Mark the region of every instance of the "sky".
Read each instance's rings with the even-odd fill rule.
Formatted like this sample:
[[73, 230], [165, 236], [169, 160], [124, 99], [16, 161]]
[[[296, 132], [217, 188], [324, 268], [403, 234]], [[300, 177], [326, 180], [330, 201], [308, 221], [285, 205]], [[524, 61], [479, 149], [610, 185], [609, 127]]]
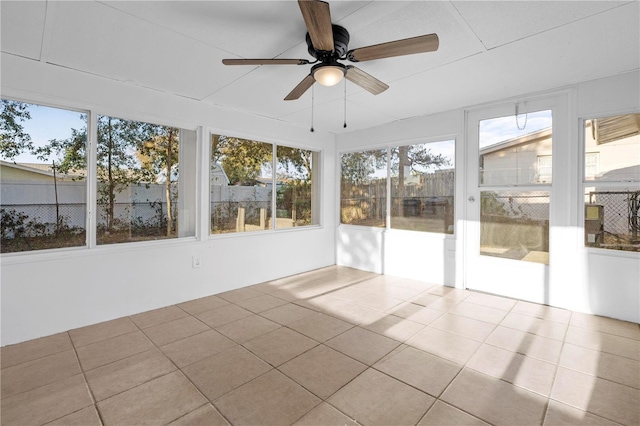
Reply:
[[[542, 111], [525, 114], [519, 114], [517, 124], [515, 115], [479, 121], [479, 148], [482, 149], [488, 146], [517, 137], [532, 133], [545, 128], [551, 127], [552, 123], [552, 115], [550, 110]], [[524, 127], [523, 130], [518, 129]]]
[[[28, 109], [32, 119], [20, 123], [24, 129], [31, 137], [32, 141], [36, 147], [47, 145], [49, 140], [56, 139], [66, 139], [71, 137], [71, 129], [74, 128], [80, 130], [86, 126], [86, 122], [80, 118], [80, 112], [42, 106], [36, 105], [30, 105]], [[14, 158], [15, 163], [43, 163], [32, 155], [27, 153], [24, 153]]]

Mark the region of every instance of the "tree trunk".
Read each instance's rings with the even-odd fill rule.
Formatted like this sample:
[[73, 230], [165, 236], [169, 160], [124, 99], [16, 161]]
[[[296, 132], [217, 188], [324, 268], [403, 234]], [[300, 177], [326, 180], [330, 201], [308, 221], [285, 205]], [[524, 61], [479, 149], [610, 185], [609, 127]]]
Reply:
[[112, 231], [114, 219], [115, 199], [115, 186], [113, 177], [112, 166], [113, 145], [112, 124], [112, 120], [110, 116], [108, 119], [108, 162], [107, 166], [108, 176], [108, 199], [109, 203], [107, 211], [107, 229], [110, 233]]
[[172, 153], [173, 133], [174, 131], [171, 127], [168, 132], [167, 139], [166, 167], [166, 181], [165, 186], [167, 205], [167, 237], [170, 237], [172, 233], [172, 224], [173, 220], [172, 213], [171, 190], [171, 180], [172, 158]]
[[400, 146], [399, 149], [399, 159], [398, 182], [398, 189], [397, 193], [398, 207], [398, 217], [404, 217], [404, 209], [405, 187], [405, 166], [408, 162], [408, 146]]

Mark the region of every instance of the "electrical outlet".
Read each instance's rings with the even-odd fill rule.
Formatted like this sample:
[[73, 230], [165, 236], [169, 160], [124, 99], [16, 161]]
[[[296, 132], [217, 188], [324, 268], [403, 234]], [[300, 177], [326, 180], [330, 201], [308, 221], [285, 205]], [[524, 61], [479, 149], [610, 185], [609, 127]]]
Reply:
[[193, 269], [200, 268], [201, 266], [201, 258], [198, 256], [193, 256], [192, 259], [192, 267]]

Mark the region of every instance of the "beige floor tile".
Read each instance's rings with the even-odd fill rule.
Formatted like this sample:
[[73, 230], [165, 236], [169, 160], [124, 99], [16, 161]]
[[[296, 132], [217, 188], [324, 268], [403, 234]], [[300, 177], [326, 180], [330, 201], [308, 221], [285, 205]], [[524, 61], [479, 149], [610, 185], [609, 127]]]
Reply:
[[292, 303], [288, 303], [266, 311], [261, 312], [260, 315], [270, 320], [278, 323], [282, 325], [286, 325], [316, 313], [317, 312]]
[[436, 399], [395, 379], [373, 369], [369, 369], [363, 373], [331, 397], [328, 402], [361, 424], [370, 425], [412, 425], [416, 424]]
[[498, 326], [484, 343], [489, 344], [505, 349], [549, 362], [553, 363], [557, 363], [562, 349], [562, 342], [560, 341], [504, 327]]
[[225, 306], [229, 304], [229, 302], [215, 295], [205, 297], [185, 302], [177, 305], [180, 308], [192, 315], [197, 315], [210, 310], [219, 308]]
[[188, 313], [176, 306], [170, 306], [146, 312], [128, 317], [141, 329], [183, 318], [189, 315]]
[[546, 408], [547, 399], [537, 394], [515, 386], [498, 379], [465, 368], [456, 378], [448, 389], [443, 393], [441, 400], [461, 409], [491, 424], [508, 426], [517, 425], [537, 425], [542, 423]]
[[469, 291], [441, 285], [435, 285], [428, 289], [427, 292], [433, 294], [452, 299], [459, 301], [466, 299], [471, 293]]
[[550, 399], [544, 423], [544, 426], [565, 426], [569, 425], [582, 426], [619, 426], [619, 424], [608, 420], [590, 413], [586, 412]]
[[217, 294], [216, 296], [225, 300], [232, 303], [237, 303], [243, 300], [261, 296], [265, 293], [246, 287]]
[[511, 311], [511, 312], [557, 322], [568, 323], [571, 317], [572, 312], [567, 310], [539, 304], [523, 301], [518, 301]]
[[564, 340], [568, 325], [566, 324], [541, 319], [515, 313], [509, 313], [500, 324], [502, 326], [512, 328], [517, 330], [534, 334], [558, 340]]
[[318, 342], [288, 328], [283, 327], [262, 335], [244, 343], [243, 346], [259, 357], [263, 360], [274, 366], [278, 366], [317, 346]]
[[161, 352], [154, 348], [149, 351], [123, 359], [87, 372], [86, 378], [96, 400], [100, 401], [156, 378], [174, 371], [176, 368], [172, 362], [164, 356]]
[[574, 312], [571, 317], [570, 325], [573, 326], [616, 335], [633, 339], [640, 340], [640, 325], [636, 323], [628, 322], [605, 317]]
[[227, 305], [211, 310], [206, 311], [195, 316], [198, 317], [197, 318], [209, 326], [215, 328], [246, 317], [253, 316], [252, 312], [233, 304], [227, 304]]
[[322, 403], [313, 409], [298, 421], [293, 424], [296, 426], [359, 426], [356, 422], [327, 403]]
[[640, 423], [640, 391], [636, 389], [561, 367], [559, 367], [553, 388], [551, 398], [571, 406], [626, 425], [636, 425]]
[[504, 297], [497, 296], [483, 293], [472, 292], [465, 300], [467, 302], [473, 303], [497, 309], [508, 311], [512, 309], [517, 302], [516, 300]]
[[506, 311], [472, 303], [470, 303], [464, 300], [448, 311], [451, 313], [494, 324], [498, 324], [503, 320], [507, 313]]
[[359, 327], [355, 327], [331, 339], [324, 344], [367, 365], [371, 365], [396, 348], [400, 343], [394, 340], [364, 329]]
[[147, 339], [143, 333], [139, 331], [117, 336], [88, 345], [77, 348], [77, 354], [83, 368], [86, 371], [126, 358], [130, 356], [144, 352], [154, 348], [153, 344]]
[[634, 360], [610, 354], [581, 347], [566, 343], [563, 348], [559, 363], [561, 366], [629, 386], [640, 389], [640, 363]]
[[60, 418], [52, 422], [45, 424], [48, 426], [102, 426], [102, 423], [96, 410], [95, 406], [92, 405]]
[[216, 330], [238, 343], [243, 343], [252, 339], [281, 327], [279, 324], [262, 317], [254, 314], [254, 315], [232, 322], [216, 328]]
[[315, 314], [289, 324], [288, 327], [305, 335], [319, 342], [323, 342], [354, 327], [354, 325], [323, 313]]
[[275, 369], [267, 373], [233, 391], [216, 401], [215, 405], [225, 417], [229, 419], [232, 424], [253, 425], [289, 425], [296, 421], [322, 401]]
[[339, 319], [355, 324], [366, 325], [377, 321], [386, 315], [384, 312], [352, 301], [344, 300], [338, 300], [329, 307], [324, 309], [324, 312]]
[[556, 369], [556, 365], [493, 346], [489, 345], [483, 345], [475, 354], [466, 366], [467, 367], [491, 376], [495, 377], [545, 396], [549, 396], [554, 379]]
[[181, 369], [185, 374], [209, 400], [213, 401], [223, 395], [270, 370], [272, 367], [239, 345]]
[[2, 425], [6, 426], [13, 425], [19, 426], [44, 424], [75, 412], [92, 404], [92, 400], [83, 376], [79, 374], [35, 389], [2, 399], [1, 403]]
[[409, 300], [412, 303], [423, 306], [428, 307], [432, 304], [439, 301], [443, 299], [443, 297], [438, 295], [425, 292]]
[[323, 345], [320, 345], [284, 364], [279, 367], [279, 370], [310, 391], [321, 398], [324, 399], [331, 395], [367, 368], [365, 365], [334, 350]]
[[600, 332], [569, 326], [565, 340], [565, 342], [595, 350], [633, 359], [640, 362], [640, 346], [637, 340]]
[[103, 401], [97, 403], [98, 408], [106, 425], [137, 424], [166, 424], [205, 404], [206, 400], [198, 391], [179, 371], [160, 377]]
[[419, 305], [411, 303], [404, 303], [393, 308], [387, 311], [387, 313], [407, 319], [424, 325], [428, 325], [444, 314], [443, 312], [435, 310]]
[[404, 349], [376, 363], [373, 367], [399, 380], [417, 388], [433, 396], [438, 397], [444, 390], [458, 373], [461, 370], [462, 366], [427, 353], [412, 347], [405, 347]]
[[488, 323], [470, 318], [447, 313], [442, 316], [433, 322], [430, 326], [436, 328], [479, 341], [484, 341], [492, 332], [496, 328], [495, 324]]
[[5, 368], [22, 363], [27, 362], [46, 356], [67, 350], [73, 348], [71, 341], [67, 332], [40, 338], [17, 344], [5, 346], [0, 349], [0, 356], [1, 368]]
[[6, 368], [1, 370], [1, 393], [3, 398], [37, 388], [81, 373], [80, 366], [73, 350], [67, 350], [58, 353]]
[[433, 328], [427, 327], [406, 342], [406, 344], [462, 365], [466, 363], [480, 346], [480, 342], [461, 336]]
[[201, 407], [170, 423], [169, 426], [196, 426], [200, 425], [213, 426], [229, 426], [230, 424], [210, 403]]
[[455, 309], [462, 301], [462, 300], [453, 299], [453, 298], [440, 297], [440, 300], [434, 301], [428, 305], [429, 308], [438, 311], [445, 312], [449, 312]]
[[378, 291], [385, 296], [389, 297], [403, 301], [408, 301], [412, 299], [426, 291], [431, 286], [426, 286], [426, 288], [410, 288], [399, 286], [395, 283], [392, 285], [387, 285], [379, 286]]
[[263, 295], [248, 299], [237, 302], [237, 305], [242, 307], [254, 313], [258, 313], [289, 303], [281, 299], [268, 295]]
[[370, 324], [363, 324], [362, 327], [366, 329], [393, 339], [400, 342], [403, 342], [410, 338], [426, 327], [423, 324], [417, 323], [404, 318], [393, 315], [385, 315], [385, 316]]
[[226, 337], [214, 330], [209, 330], [160, 347], [161, 351], [174, 362], [177, 366], [181, 368], [237, 345], [237, 343]]
[[399, 277], [394, 277], [390, 285], [402, 287], [415, 290], [419, 290], [421, 292], [427, 291], [438, 286], [432, 283], [405, 278]]
[[367, 306], [380, 311], [385, 311], [401, 304], [405, 302], [400, 299], [393, 298], [385, 295], [381, 292], [369, 291], [362, 292], [355, 298], [351, 299], [351, 301]]
[[454, 407], [439, 400], [438, 400], [421, 420], [418, 424], [420, 426], [488, 426], [488, 424], [477, 418]]
[[179, 319], [153, 326], [145, 329], [143, 331], [152, 342], [157, 346], [162, 346], [185, 338], [197, 334], [210, 330], [208, 326], [194, 317], [189, 316], [184, 318]]
[[93, 343], [110, 338], [139, 330], [129, 318], [125, 317], [96, 324], [72, 330], [68, 332], [71, 339], [76, 347], [84, 346]]

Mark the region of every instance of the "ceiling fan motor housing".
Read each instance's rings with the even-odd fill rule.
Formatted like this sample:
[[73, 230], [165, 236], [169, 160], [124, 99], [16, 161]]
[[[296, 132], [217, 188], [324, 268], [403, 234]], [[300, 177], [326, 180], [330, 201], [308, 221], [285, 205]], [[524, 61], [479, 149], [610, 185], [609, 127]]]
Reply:
[[334, 43], [334, 51], [332, 52], [318, 50], [314, 48], [309, 33], [306, 34], [306, 42], [308, 46], [308, 51], [311, 56], [322, 62], [335, 62], [335, 59], [344, 58], [348, 50], [348, 44], [350, 39], [349, 32], [344, 27], [333, 24], [332, 28]]

